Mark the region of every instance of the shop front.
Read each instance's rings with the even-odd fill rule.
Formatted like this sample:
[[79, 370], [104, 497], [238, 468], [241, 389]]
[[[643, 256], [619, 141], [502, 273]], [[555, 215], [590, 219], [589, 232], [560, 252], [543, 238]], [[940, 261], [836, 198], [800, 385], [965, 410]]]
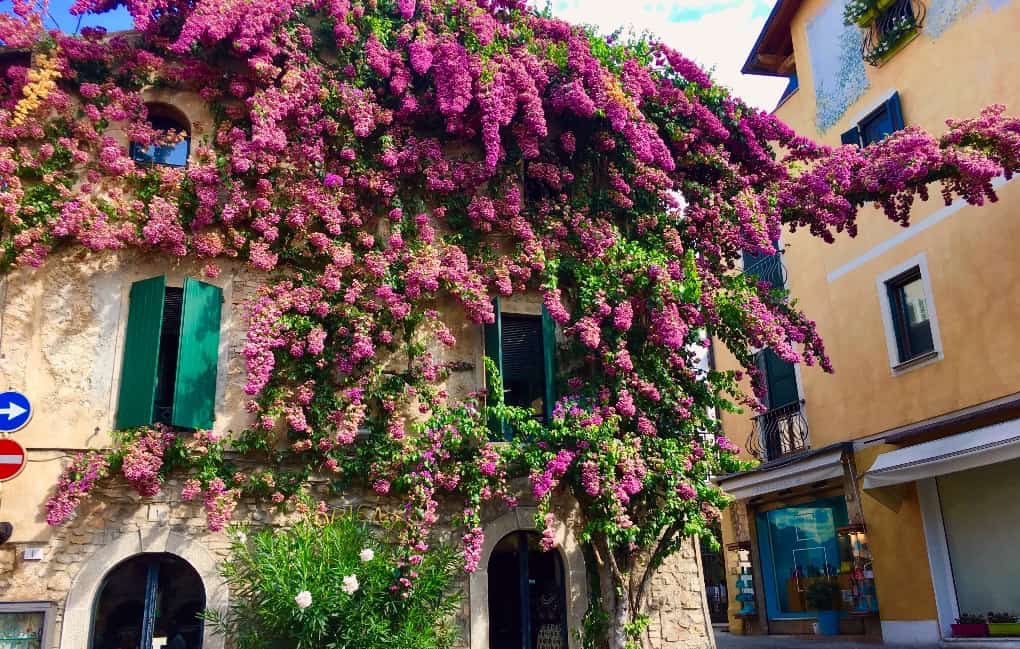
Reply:
[[[1020, 640], [1020, 625], [1013, 620], [1020, 618], [1020, 562], [1013, 557], [1020, 541], [1020, 419], [1005, 422], [881, 453], [864, 476], [864, 489], [881, 496], [905, 485], [916, 487], [936, 604], [940, 636], [947, 639], [973, 633], [1012, 637], [1013, 642]], [[980, 620], [976, 629], [967, 629], [955, 624], [958, 619]]]
[[730, 598], [731, 630], [736, 633], [877, 635], [878, 604], [871, 556], [854, 486], [855, 480], [852, 451], [843, 444], [794, 457], [777, 466], [764, 465], [753, 471], [722, 478], [719, 483], [736, 500], [727, 511], [723, 527], [725, 544], [734, 551], [734, 560], [727, 565], [739, 566], [742, 555], [749, 564], [743, 575], [731, 572], [736, 597]]

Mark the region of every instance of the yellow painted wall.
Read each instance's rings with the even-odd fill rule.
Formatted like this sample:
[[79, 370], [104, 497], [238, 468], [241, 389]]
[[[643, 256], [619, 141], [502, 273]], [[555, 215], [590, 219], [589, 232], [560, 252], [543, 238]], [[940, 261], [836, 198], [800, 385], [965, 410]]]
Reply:
[[[1020, 391], [1020, 347], [1020, 264], [1016, 252], [1020, 239], [1020, 179], [1001, 187], [999, 203], [979, 207], [967, 206], [910, 239], [892, 247], [830, 283], [826, 275], [862, 257], [905, 230], [870, 207], [861, 212], [859, 237], [839, 236], [832, 246], [801, 232], [783, 235], [790, 290], [807, 314], [817, 321], [837, 373], [828, 376], [817, 368], [800, 368], [812, 445], [815, 449], [838, 441], [859, 438]], [[946, 118], [975, 116], [985, 104], [1006, 103], [1014, 114], [1020, 111], [1020, 87], [1013, 62], [1020, 53], [1020, 2], [1008, 3], [994, 12], [982, 4], [956, 22], [936, 40], [923, 33], [879, 68], [866, 65], [871, 88], [824, 134], [816, 130], [812, 75], [805, 26], [825, 5], [823, 0], [806, 0], [792, 25], [800, 89], [777, 110], [777, 115], [801, 133], [836, 146], [841, 134], [894, 91], [899, 90], [905, 122], [941, 134]], [[926, 253], [945, 358], [940, 361], [895, 377], [890, 370], [876, 277], [922, 252]], [[740, 444], [750, 430], [749, 414], [724, 416], [725, 430]], [[936, 188], [928, 202], [915, 205], [912, 220], [917, 225], [945, 206]], [[733, 367], [732, 356], [717, 347], [718, 367]]]
[[[915, 226], [945, 208], [936, 186], [928, 203], [916, 203], [912, 217], [914, 236], [894, 246], [888, 241], [906, 231], [869, 206], [861, 212], [859, 237], [839, 236], [832, 246], [803, 232], [783, 235], [790, 290], [808, 316], [816, 321], [836, 370], [831, 376], [816, 368], [799, 367], [812, 448], [861, 438], [1020, 391], [1020, 230], [1020, 179], [999, 189], [1000, 202], [979, 208], [966, 206], [924, 230]], [[800, 87], [775, 113], [800, 133], [831, 145], [840, 144], [840, 134], [898, 90], [906, 125], [917, 125], [941, 135], [946, 118], [976, 116], [983, 106], [1004, 102], [1012, 114], [1020, 114], [1020, 83], [1015, 63], [1020, 53], [1020, 2], [1005, 3], [995, 12], [980, 2], [935, 40], [923, 33], [880, 67], [866, 66], [870, 87], [834, 126], [822, 134], [815, 127], [814, 84], [805, 26], [832, 0], [806, 0], [791, 24]], [[935, 620], [936, 611], [916, 489], [913, 485], [859, 494], [875, 564], [877, 592], [883, 620]], [[896, 376], [891, 370], [876, 278], [923, 252], [926, 256], [944, 355], [943, 359]], [[739, 444], [745, 444], [754, 412], [723, 415], [724, 431]], [[878, 454], [894, 447], [875, 444], [858, 453], [855, 461], [861, 474], [869, 468]], [[716, 343], [716, 364], [721, 369], [735, 368], [733, 357]], [[827, 275], [852, 263], [857, 267], [830, 282]], [[733, 530], [724, 525], [724, 542], [733, 542]]]
[[[861, 505], [867, 526], [868, 540], [873, 557], [876, 579], [875, 584], [882, 618], [887, 620], [910, 621], [935, 619], [937, 614], [917, 492], [914, 483], [894, 488], [861, 492]], [[893, 448], [887, 445], [876, 445], [855, 455], [858, 466], [869, 466], [877, 455]]]

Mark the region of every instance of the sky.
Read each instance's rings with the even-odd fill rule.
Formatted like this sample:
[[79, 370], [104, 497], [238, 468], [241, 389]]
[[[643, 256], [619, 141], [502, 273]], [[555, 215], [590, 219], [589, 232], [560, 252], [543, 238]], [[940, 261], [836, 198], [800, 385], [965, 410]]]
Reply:
[[[593, 25], [606, 35], [623, 26], [638, 32], [648, 31], [713, 72], [713, 78], [750, 104], [766, 110], [773, 109], [786, 84], [784, 79], [740, 74], [740, 70], [775, 0], [550, 0], [553, 13], [568, 21]], [[80, 19], [69, 14], [68, 9], [75, 0], [50, 0], [50, 19], [46, 22], [68, 32], [76, 31]], [[81, 26], [102, 25], [113, 31], [130, 28], [132, 22], [123, 7], [110, 14], [82, 17]], [[0, 0], [0, 11], [10, 12], [11, 0]], [[545, 0], [531, 0], [539, 6]]]

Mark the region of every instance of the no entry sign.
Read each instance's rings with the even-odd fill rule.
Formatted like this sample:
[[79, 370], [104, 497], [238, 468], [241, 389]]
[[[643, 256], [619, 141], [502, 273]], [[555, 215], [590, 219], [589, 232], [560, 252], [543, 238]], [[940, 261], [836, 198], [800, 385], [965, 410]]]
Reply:
[[23, 470], [25, 463], [25, 450], [19, 443], [11, 439], [4, 438], [0, 440], [0, 481], [4, 481], [9, 480], [17, 476]]

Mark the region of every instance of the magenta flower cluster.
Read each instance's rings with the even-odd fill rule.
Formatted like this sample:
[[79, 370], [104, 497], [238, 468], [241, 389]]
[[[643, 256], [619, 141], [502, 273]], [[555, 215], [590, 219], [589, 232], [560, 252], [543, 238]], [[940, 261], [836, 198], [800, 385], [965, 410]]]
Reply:
[[[78, 35], [45, 34], [36, 5], [16, 0], [13, 14], [0, 16], [0, 45], [35, 48], [34, 70], [15, 61], [0, 80], [0, 215], [5, 253], [0, 268], [37, 267], [63, 248], [142, 250], [166, 261], [186, 258], [214, 278], [229, 261], [266, 280], [246, 308], [247, 409], [256, 423], [238, 439], [240, 450], [279, 453], [281, 465], [359, 480], [377, 493], [403, 499], [404, 580], [422, 560], [446, 498], [458, 498], [466, 565], [478, 565], [482, 507], [494, 501], [513, 507], [512, 478], [529, 476], [547, 546], [554, 542], [555, 518], [544, 518], [556, 493], [567, 489], [581, 501], [587, 533], [628, 551], [665, 533], [706, 531], [725, 499], [707, 478], [736, 467], [737, 446], [721, 435], [710, 413], [733, 400], [756, 404], [737, 390], [737, 376], [702, 372], [696, 354], [709, 330], [728, 346], [762, 393], [752, 351], [767, 346], [786, 360], [832, 369], [814, 323], [781, 292], [734, 272], [742, 253], [769, 254], [783, 228], [804, 228], [824, 239], [855, 232], [861, 206], [875, 202], [895, 221], [906, 223], [912, 203], [938, 181], [943, 200], [995, 201], [992, 180], [1020, 170], [1020, 121], [993, 105], [973, 119], [951, 121], [942, 139], [911, 127], [869, 147], [821, 147], [714, 86], [707, 72], [659, 41], [613, 42], [510, 0], [347, 1], [123, 0], [138, 33], [110, 36], [91, 28]], [[508, 410], [491, 393], [451, 399], [448, 379], [465, 368], [445, 353], [474, 328], [495, 322], [494, 299], [540, 292], [543, 308], [557, 325], [558, 399], [548, 422]], [[170, 457], [186, 457], [185, 500], [201, 497], [211, 530], [226, 526], [242, 494], [263, 496], [281, 507], [301, 486], [285, 472], [234, 476], [222, 458], [222, 442], [202, 433], [176, 442], [155, 428], [143, 430], [108, 457], [122, 460], [123, 475], [143, 496], [156, 493]], [[194, 124], [188, 166], [136, 165], [120, 133], [145, 146], [181, 137], [151, 128], [142, 87], [175, 87], [209, 103], [212, 124]], [[107, 470], [106, 454], [89, 454], [70, 463], [47, 510], [50, 523], [63, 523]], [[503, 416], [522, 432], [509, 445], [493, 446], [489, 424]], [[108, 11], [110, 0], [76, 0], [74, 12]]]

